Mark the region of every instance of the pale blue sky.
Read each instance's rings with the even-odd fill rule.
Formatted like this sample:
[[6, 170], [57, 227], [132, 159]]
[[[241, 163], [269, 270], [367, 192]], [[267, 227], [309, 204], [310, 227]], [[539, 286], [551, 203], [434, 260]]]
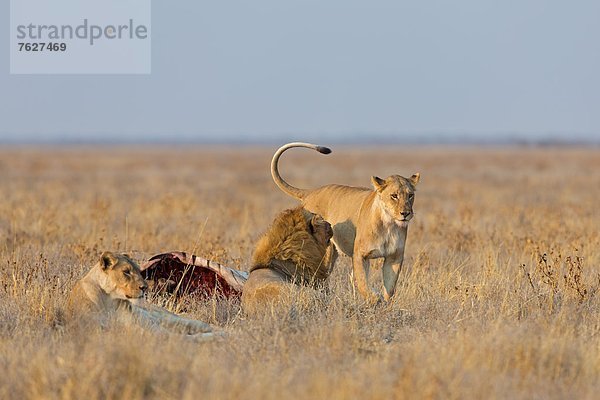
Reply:
[[[489, 138], [499, 134], [525, 134], [533, 137], [554, 134], [600, 139], [600, 0], [405, 1], [309, 0], [203, 1], [153, 1], [152, 49], [153, 55], [151, 76], [9, 76], [8, 40], [0, 40], [0, 139], [65, 137], [85, 139], [107, 137], [135, 140], [176, 135], [183, 139], [203, 138], [223, 140], [238, 138], [249, 140], [288, 137], [332, 138], [354, 133], [379, 134], [467, 133]], [[0, 32], [8, 32], [9, 0], [0, 5]]]

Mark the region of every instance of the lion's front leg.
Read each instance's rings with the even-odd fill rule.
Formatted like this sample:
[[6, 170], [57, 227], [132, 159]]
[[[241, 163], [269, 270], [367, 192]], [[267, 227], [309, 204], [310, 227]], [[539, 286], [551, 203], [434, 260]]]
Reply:
[[161, 320], [161, 324], [168, 329], [177, 332], [188, 335], [195, 335], [199, 333], [204, 334], [212, 334], [213, 329], [210, 325], [204, 322], [183, 317], [171, 313], [167, 313], [160, 316]]
[[186, 318], [179, 316], [164, 309], [146, 302], [145, 304], [135, 305], [132, 304], [131, 309], [132, 314], [139, 318], [141, 322], [149, 323], [149, 324], [160, 327], [169, 331], [189, 335], [193, 335], [201, 333], [212, 333], [212, 327], [208, 324], [201, 321]]
[[358, 290], [361, 295], [369, 302], [376, 303], [380, 301], [380, 297], [373, 291], [371, 289], [368, 282], [368, 276], [370, 268], [370, 260], [368, 257], [364, 256], [355, 251], [353, 259], [353, 267], [354, 283]]
[[389, 257], [384, 259], [383, 269], [383, 297], [385, 301], [389, 301], [394, 294], [397, 283], [402, 266], [403, 262], [403, 257], [397, 258], [398, 257]]

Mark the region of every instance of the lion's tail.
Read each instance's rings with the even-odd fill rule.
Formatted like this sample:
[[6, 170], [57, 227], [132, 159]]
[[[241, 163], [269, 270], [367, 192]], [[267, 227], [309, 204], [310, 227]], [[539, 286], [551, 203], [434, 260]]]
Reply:
[[279, 148], [274, 155], [271, 164], [271, 173], [274, 181], [281, 190], [287, 194], [298, 199], [303, 199], [306, 194], [307, 194], [308, 190], [294, 187], [283, 180], [278, 171], [278, 162], [281, 155], [288, 149], [296, 147], [302, 147], [315, 150], [323, 154], [331, 154], [331, 149], [313, 144], [298, 142], [293, 143], [289, 143]]

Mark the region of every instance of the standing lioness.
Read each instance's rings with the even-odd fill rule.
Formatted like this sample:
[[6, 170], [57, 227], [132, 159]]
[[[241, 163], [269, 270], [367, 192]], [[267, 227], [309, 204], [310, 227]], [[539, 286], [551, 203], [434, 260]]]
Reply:
[[271, 172], [277, 186], [286, 193], [302, 201], [303, 206], [309, 211], [320, 215], [332, 225], [334, 234], [332, 239], [338, 249], [346, 255], [353, 257], [353, 267], [355, 283], [363, 296], [372, 301], [378, 300], [381, 296], [371, 291], [367, 281], [370, 259], [384, 258], [383, 271], [383, 299], [388, 301], [394, 292], [403, 261], [408, 222], [412, 219], [415, 188], [421, 176], [417, 173], [408, 178], [396, 175], [383, 179], [373, 176], [371, 180], [375, 190], [333, 184], [314, 189], [300, 189], [290, 185], [282, 179], [278, 171], [278, 161], [283, 152], [292, 147], [306, 147], [327, 155], [332, 151], [328, 148], [306, 143], [290, 143], [279, 148], [272, 159]]

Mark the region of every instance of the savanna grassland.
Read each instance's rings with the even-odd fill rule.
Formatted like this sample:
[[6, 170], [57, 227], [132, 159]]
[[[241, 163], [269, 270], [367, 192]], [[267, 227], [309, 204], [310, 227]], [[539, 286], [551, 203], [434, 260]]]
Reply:
[[[598, 398], [600, 381], [600, 150], [576, 148], [333, 147], [334, 153], [327, 157], [308, 150], [291, 150], [280, 161], [282, 175], [296, 187], [313, 187], [331, 182], [367, 186], [372, 175], [421, 173], [403, 269], [396, 295], [389, 305], [366, 306], [353, 290], [349, 277], [350, 259], [341, 256], [330, 280], [331, 292], [324, 301], [305, 303], [298, 313], [282, 318], [270, 313], [251, 319], [242, 314], [236, 301], [192, 298], [165, 302], [169, 308], [210, 323], [227, 332], [227, 339], [199, 344], [178, 336], [165, 336], [126, 326], [90, 327], [59, 325], [68, 292], [104, 250], [129, 252], [139, 263], [160, 252], [180, 250], [210, 258], [239, 269], [248, 269], [254, 243], [278, 211], [298, 204], [277, 189], [269, 175], [269, 162], [275, 147], [97, 147], [5, 147], [0, 150], [0, 398], [94, 399], [99, 398], [269, 399], [290, 398], [427, 398], [450, 399], [477, 398]], [[381, 285], [381, 271], [372, 269], [371, 284]]]

